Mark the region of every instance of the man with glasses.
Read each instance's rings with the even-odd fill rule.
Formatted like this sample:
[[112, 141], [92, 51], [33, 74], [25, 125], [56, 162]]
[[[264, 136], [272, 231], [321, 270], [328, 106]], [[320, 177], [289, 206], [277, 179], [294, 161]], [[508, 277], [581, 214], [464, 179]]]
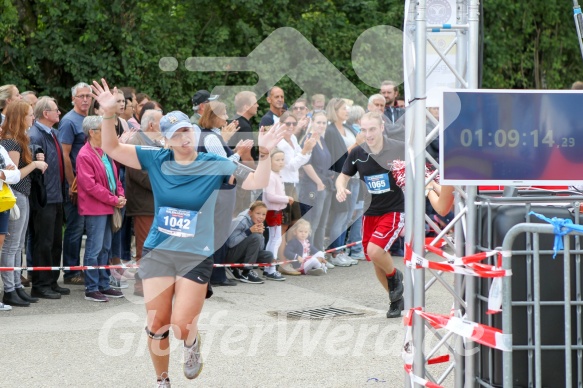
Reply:
[[[79, 215], [77, 207], [77, 193], [72, 191], [72, 185], [76, 175], [76, 159], [79, 152], [85, 143], [86, 137], [82, 128], [83, 119], [87, 116], [92, 100], [91, 87], [87, 84], [82, 82], [77, 84], [71, 89], [73, 109], [62, 118], [59, 125], [58, 137], [63, 149], [65, 177], [65, 191], [64, 208], [66, 223], [63, 248], [63, 266], [80, 266], [80, 252], [84, 226], [84, 217]], [[78, 271], [65, 271], [64, 280], [66, 284], [84, 285], [82, 273]]]
[[307, 128], [309, 124], [310, 119], [308, 116], [308, 103], [307, 99], [303, 98], [298, 98], [295, 102], [292, 107], [292, 111], [294, 116], [297, 120], [297, 125], [294, 131], [294, 135], [298, 138], [302, 138], [304, 133]]
[[[65, 181], [65, 163], [63, 150], [58, 140], [53, 126], [59, 122], [60, 112], [53, 98], [44, 96], [38, 99], [34, 112], [36, 121], [29, 131], [30, 143], [41, 147], [44, 152], [45, 160], [48, 166], [43, 176], [43, 181], [46, 193], [46, 203], [45, 207], [32, 206], [29, 227], [31, 242], [32, 266], [60, 266], [62, 249], [62, 229], [64, 193], [63, 188]], [[60, 299], [62, 295], [70, 294], [70, 289], [57, 286], [57, 280], [60, 275], [60, 271], [32, 271], [32, 296], [50, 299]], [[31, 196], [35, 195], [31, 191]]]

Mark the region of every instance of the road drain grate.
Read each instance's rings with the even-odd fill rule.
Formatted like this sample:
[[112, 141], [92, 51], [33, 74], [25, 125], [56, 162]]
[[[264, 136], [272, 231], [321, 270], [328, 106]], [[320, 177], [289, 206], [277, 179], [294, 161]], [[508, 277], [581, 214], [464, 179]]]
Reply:
[[290, 311], [286, 312], [288, 318], [305, 319], [321, 319], [337, 317], [348, 316], [352, 316], [363, 315], [363, 313], [350, 311], [342, 309], [331, 307], [324, 307], [320, 308], [316, 308], [301, 310]]

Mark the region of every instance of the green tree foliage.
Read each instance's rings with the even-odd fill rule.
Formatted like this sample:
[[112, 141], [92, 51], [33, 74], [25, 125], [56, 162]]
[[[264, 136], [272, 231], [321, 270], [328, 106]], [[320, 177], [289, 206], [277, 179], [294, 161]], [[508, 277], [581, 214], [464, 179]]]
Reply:
[[483, 83], [484, 87], [493, 88], [537, 89], [560, 89], [569, 88], [573, 81], [583, 78], [583, 66], [573, 16], [572, 1], [563, 0], [557, 1], [543, 1], [533, 0], [521, 1], [489, 0], [484, 2], [484, 62]]
[[[86, 82], [104, 76], [115, 86], [133, 86], [139, 91], [147, 93], [163, 103], [167, 109], [190, 110], [190, 97], [196, 89], [210, 89], [216, 85], [252, 85], [258, 81], [253, 73], [231, 70], [204, 72], [191, 72], [186, 69], [185, 62], [189, 57], [245, 57], [276, 29], [287, 26], [297, 29], [327, 58], [364, 93], [368, 95], [379, 90], [362, 82], [356, 75], [351, 62], [352, 47], [357, 38], [370, 27], [379, 25], [402, 26], [404, 5], [403, 0], [326, 0], [318, 2], [303, 0], [228, 0], [179, 2], [170, 0], [76, 0], [72, 2], [55, 2], [47, 0], [0, 0], [0, 84], [14, 83], [22, 90], [30, 89], [56, 97], [61, 107], [67, 109], [70, 105], [70, 87], [81, 80]], [[484, 74], [484, 87], [499, 88], [565, 88], [578, 78], [583, 77], [579, 50], [573, 22], [570, 2], [566, 0], [560, 2], [489, 0], [484, 2], [485, 29]], [[289, 100], [301, 96], [301, 90], [286, 76], [278, 82], [288, 92]], [[179, 61], [176, 71], [160, 71], [159, 60], [163, 57], [174, 57]], [[296, 55], [291, 55], [285, 60], [297, 61]], [[280, 47], [283, 54], [289, 47]]]

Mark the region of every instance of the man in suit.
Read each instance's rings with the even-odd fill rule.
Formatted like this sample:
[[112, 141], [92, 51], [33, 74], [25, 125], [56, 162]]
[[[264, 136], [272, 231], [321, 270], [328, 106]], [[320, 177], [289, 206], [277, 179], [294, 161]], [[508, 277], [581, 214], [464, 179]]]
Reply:
[[[46, 163], [48, 167], [44, 174], [44, 184], [48, 203], [43, 207], [32, 207], [29, 228], [31, 228], [33, 266], [60, 266], [62, 250], [62, 230], [64, 191], [65, 171], [64, 155], [62, 147], [58, 140], [53, 126], [59, 122], [59, 116], [60, 112], [54, 99], [50, 97], [40, 97], [34, 109], [36, 121], [29, 130], [30, 143], [39, 146], [44, 150]], [[58, 286], [59, 271], [32, 271], [32, 296], [49, 299], [60, 299], [62, 295], [71, 294], [69, 289]]]

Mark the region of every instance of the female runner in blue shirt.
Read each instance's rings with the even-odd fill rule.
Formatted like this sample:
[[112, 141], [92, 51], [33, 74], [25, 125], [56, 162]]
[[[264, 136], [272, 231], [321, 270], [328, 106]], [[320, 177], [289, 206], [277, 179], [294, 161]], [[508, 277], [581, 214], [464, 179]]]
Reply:
[[162, 118], [160, 126], [168, 147], [164, 149], [119, 143], [115, 131], [116, 89], [111, 93], [106, 82], [103, 78], [101, 84], [93, 82], [94, 96], [103, 109], [102, 138], [102, 148], [113, 159], [129, 167], [148, 171], [155, 200], [155, 218], [145, 243], [143, 257], [140, 263], [139, 273], [143, 281], [147, 315], [148, 346], [158, 379], [158, 387], [171, 387], [168, 376], [169, 352], [169, 328], [172, 327], [176, 338], [184, 341], [184, 374], [189, 379], [195, 379], [202, 371], [201, 342], [197, 327], [197, 321], [202, 309], [212, 268], [214, 208], [217, 194], [223, 182], [234, 182], [234, 174], [238, 177], [243, 188], [249, 190], [259, 189], [267, 186], [271, 170], [269, 153], [284, 136], [279, 125], [275, 125], [268, 131], [260, 131], [259, 139], [260, 159], [255, 172], [241, 175], [236, 163], [217, 155], [197, 152], [198, 128], [191, 125], [187, 115], [181, 112], [170, 112]]

